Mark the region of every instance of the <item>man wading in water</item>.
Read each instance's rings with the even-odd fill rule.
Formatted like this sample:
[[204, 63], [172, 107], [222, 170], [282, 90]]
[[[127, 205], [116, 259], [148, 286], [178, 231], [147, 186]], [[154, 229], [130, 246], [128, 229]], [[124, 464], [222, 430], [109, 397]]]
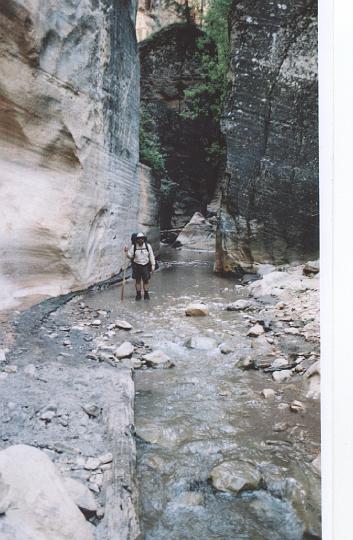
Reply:
[[144, 298], [146, 300], [150, 300], [149, 291], [149, 280], [155, 268], [155, 259], [151, 245], [147, 241], [146, 236], [142, 233], [138, 233], [136, 236], [136, 240], [130, 248], [129, 250], [126, 245], [124, 249], [127, 257], [132, 261], [132, 276], [136, 281], [136, 294], [135, 301], [141, 300], [141, 278], [143, 282]]

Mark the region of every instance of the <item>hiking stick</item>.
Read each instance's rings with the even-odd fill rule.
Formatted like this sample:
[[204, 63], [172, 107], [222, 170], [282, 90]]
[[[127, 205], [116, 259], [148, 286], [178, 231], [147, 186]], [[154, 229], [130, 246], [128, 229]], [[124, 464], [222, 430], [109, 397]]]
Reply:
[[123, 271], [123, 280], [121, 292], [121, 302], [123, 302], [124, 298], [125, 281], [126, 267], [125, 267]]

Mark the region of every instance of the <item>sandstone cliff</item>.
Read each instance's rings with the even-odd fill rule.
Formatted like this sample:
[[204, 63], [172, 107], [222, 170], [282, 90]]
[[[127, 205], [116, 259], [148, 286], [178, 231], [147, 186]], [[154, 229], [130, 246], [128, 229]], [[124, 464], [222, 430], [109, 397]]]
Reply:
[[272, 262], [277, 263], [314, 258], [318, 252], [318, 116], [317, 91], [317, 0], [297, 0], [282, 4], [266, 0], [233, 1], [230, 20], [231, 48], [230, 74], [232, 82], [222, 124], [227, 143], [227, 160], [226, 173], [221, 186], [223, 193], [217, 237], [217, 254], [216, 271], [255, 270], [257, 262]]
[[162, 189], [161, 225], [162, 229], [184, 226], [198, 210], [204, 213], [214, 191], [217, 163], [212, 161], [208, 153], [210, 147], [220, 139], [219, 125], [211, 115], [206, 116], [186, 117], [182, 116], [188, 106], [187, 91], [203, 80], [200, 71], [200, 57], [196, 42], [204, 33], [193, 24], [176, 24], [158, 32], [140, 44], [141, 78], [141, 99], [144, 108], [145, 106], [154, 122], [150, 129], [156, 133], [166, 157], [166, 171], [168, 179], [162, 181]]
[[138, 132], [139, 66], [135, 33], [136, 1], [47, 0], [4, 1], [0, 5], [0, 192], [1, 204], [0, 227], [0, 306], [9, 307], [25, 298], [31, 303], [41, 298], [85, 287], [119, 272], [124, 260], [121, 249], [137, 226], [138, 212]]

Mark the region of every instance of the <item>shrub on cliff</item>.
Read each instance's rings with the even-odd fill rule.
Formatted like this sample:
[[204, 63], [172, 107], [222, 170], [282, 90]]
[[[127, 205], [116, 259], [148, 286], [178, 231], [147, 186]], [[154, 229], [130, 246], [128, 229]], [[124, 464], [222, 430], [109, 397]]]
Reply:
[[139, 135], [140, 153], [140, 162], [148, 166], [158, 175], [163, 175], [165, 172], [165, 154], [163, 150], [158, 136], [155, 132], [155, 128], [152, 116], [145, 104], [141, 103], [140, 114], [140, 131]]

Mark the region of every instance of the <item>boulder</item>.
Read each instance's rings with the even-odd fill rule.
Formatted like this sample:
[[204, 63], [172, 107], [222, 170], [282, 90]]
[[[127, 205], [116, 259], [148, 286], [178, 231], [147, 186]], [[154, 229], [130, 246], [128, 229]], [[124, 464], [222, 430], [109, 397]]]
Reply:
[[129, 357], [133, 354], [134, 350], [134, 346], [129, 342], [125, 341], [127, 342], [123, 342], [114, 352], [114, 356], [118, 359], [121, 359]]
[[280, 357], [281, 358], [276, 358], [271, 364], [271, 369], [280, 368], [288, 365], [288, 359]]
[[264, 333], [265, 332], [263, 326], [259, 324], [257, 324], [250, 328], [246, 335], [252, 337], [257, 337]]
[[318, 274], [320, 271], [320, 261], [318, 260], [314, 261], [308, 261], [303, 268], [303, 274], [309, 276]]
[[0, 452], [0, 508], [3, 513], [0, 520], [0, 540], [93, 540], [93, 528], [85, 519], [68, 492], [64, 482], [53, 464], [45, 453], [33, 447], [24, 445], [14, 445]]
[[209, 310], [207, 305], [201, 302], [196, 302], [188, 305], [185, 310], [185, 314], [188, 316], [205, 316], [209, 315]]
[[283, 382], [288, 380], [291, 378], [292, 374], [291, 370], [283, 370], [281, 371], [275, 371], [272, 373], [272, 377], [274, 381], [279, 382]]
[[261, 480], [261, 475], [254, 465], [248, 462], [229, 462], [225, 461], [211, 470], [211, 477], [212, 483], [215, 488], [221, 491], [236, 493], [246, 490], [255, 490], [260, 488]]
[[64, 477], [63, 482], [66, 489], [71, 498], [82, 512], [87, 518], [93, 517], [96, 514], [98, 507], [97, 503], [89, 488], [79, 481], [75, 479], [68, 477]]
[[214, 249], [215, 239], [215, 227], [209, 222], [206, 219], [200, 212], [196, 212], [188, 223], [184, 227], [176, 240], [177, 243], [190, 249], [205, 250], [210, 251]]
[[210, 350], [216, 348], [218, 344], [216, 340], [213, 338], [205, 336], [192, 336], [192, 337], [188, 339], [185, 343], [186, 346], [193, 349], [206, 350]]
[[161, 351], [157, 350], [143, 356], [143, 358], [148, 366], [154, 368], [165, 369], [173, 367], [174, 365], [168, 356], [164, 353]]

